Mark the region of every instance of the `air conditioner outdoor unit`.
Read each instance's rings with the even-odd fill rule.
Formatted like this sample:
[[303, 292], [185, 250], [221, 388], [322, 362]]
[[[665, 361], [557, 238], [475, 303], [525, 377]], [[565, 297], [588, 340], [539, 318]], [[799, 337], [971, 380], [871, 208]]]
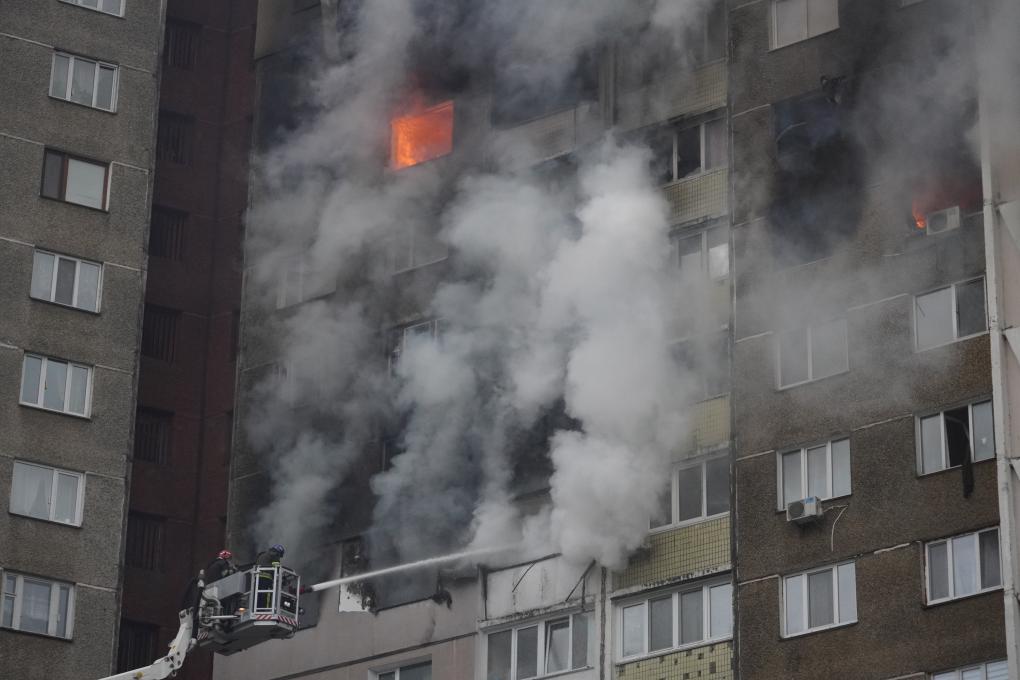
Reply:
[[823, 509], [820, 500], [816, 497], [808, 497], [797, 501], [790, 502], [787, 506], [786, 513], [788, 522], [793, 522], [797, 524], [802, 524], [814, 521], [823, 515]]
[[929, 235], [937, 234], [959, 228], [961, 223], [960, 209], [958, 205], [957, 206], [931, 213], [926, 216], [926, 233]]

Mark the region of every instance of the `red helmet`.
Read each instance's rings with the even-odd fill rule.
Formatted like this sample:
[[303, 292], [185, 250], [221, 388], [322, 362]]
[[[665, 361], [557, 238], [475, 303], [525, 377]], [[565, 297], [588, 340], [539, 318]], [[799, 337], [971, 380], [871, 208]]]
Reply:
[[218, 559], [231, 559], [233, 556], [231, 551], [225, 549], [218, 552]]

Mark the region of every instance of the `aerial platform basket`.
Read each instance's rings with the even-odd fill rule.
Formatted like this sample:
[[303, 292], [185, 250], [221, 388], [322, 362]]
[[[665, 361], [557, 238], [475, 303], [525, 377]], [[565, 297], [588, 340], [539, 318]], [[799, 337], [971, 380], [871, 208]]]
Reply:
[[200, 648], [226, 655], [233, 654], [270, 639], [280, 639], [292, 637], [299, 624], [299, 606], [300, 578], [294, 571], [286, 567], [276, 565], [267, 567], [256, 567], [236, 572], [205, 587], [199, 615], [200, 619], [196, 639]]

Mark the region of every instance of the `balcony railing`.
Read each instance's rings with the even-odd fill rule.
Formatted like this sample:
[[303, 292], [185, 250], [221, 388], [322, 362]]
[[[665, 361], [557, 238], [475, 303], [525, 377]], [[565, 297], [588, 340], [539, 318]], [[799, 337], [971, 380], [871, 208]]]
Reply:
[[670, 208], [670, 219], [673, 224], [678, 224], [699, 219], [724, 215], [728, 213], [728, 170], [723, 168], [704, 173], [694, 177], [680, 180], [667, 185], [663, 189]]
[[618, 94], [618, 114], [617, 127], [625, 131], [682, 116], [703, 113], [725, 106], [727, 97], [727, 68], [724, 60], [705, 65], [692, 71], [677, 70], [672, 76], [640, 89]]

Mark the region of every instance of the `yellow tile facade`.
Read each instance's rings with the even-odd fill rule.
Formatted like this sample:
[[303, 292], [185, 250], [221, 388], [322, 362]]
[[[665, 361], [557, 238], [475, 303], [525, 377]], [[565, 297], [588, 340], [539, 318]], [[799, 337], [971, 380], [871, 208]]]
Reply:
[[728, 170], [724, 168], [705, 173], [689, 179], [685, 179], [666, 185], [663, 190], [670, 207], [670, 219], [675, 225], [695, 220], [725, 215], [728, 211]]
[[734, 679], [732, 642], [724, 642], [682, 651], [617, 666], [616, 677], [620, 680], [730, 680]]
[[730, 516], [723, 517], [689, 526], [650, 535], [648, 541], [650, 548], [647, 554], [635, 557], [626, 569], [615, 574], [613, 584], [616, 590], [641, 586], [652, 586], [696, 577], [728, 569], [730, 561]]

